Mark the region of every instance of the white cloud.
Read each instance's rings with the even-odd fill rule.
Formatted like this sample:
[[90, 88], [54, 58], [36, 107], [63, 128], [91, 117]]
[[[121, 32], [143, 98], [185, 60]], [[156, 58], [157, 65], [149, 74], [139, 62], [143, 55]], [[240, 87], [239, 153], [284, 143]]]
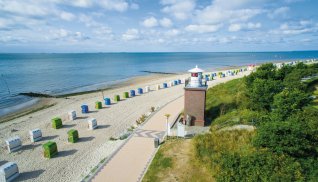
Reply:
[[104, 9], [111, 10], [115, 10], [121, 12], [123, 12], [127, 10], [129, 6], [129, 4], [124, 0], [101, 0], [97, 1], [99, 5], [101, 5]]
[[75, 15], [72, 15], [74, 14], [67, 12], [63, 11], [59, 13], [61, 14], [60, 15], [61, 19], [68, 21], [71, 21], [75, 19]]
[[102, 23], [95, 21], [92, 17], [82, 14], [79, 17], [79, 21], [85, 24], [85, 26], [91, 29], [93, 34], [95, 35], [95, 38], [99, 39], [108, 40], [112, 40], [114, 37], [114, 35], [111, 28], [107, 26]]
[[280, 25], [279, 29], [273, 30], [270, 31], [270, 33], [276, 34], [293, 35], [297, 35], [301, 34], [318, 32], [318, 24], [316, 24], [310, 21], [304, 20], [303, 20], [296, 22], [284, 23]]
[[201, 22], [202, 23], [206, 23], [210, 24], [219, 23], [226, 21], [233, 22], [239, 22], [246, 21], [255, 16], [263, 12], [261, 9], [246, 9], [232, 10], [228, 10], [220, 9], [219, 7], [209, 6], [208, 6], [197, 14], [197, 21]]
[[207, 25], [201, 24], [197, 25], [193, 24], [194, 25], [189, 25], [186, 27], [185, 28], [186, 31], [200, 33], [206, 33], [215, 32], [219, 30], [222, 26], [221, 24], [213, 25]]
[[272, 19], [277, 18], [275, 17], [282, 18], [280, 17], [285, 18], [287, 16], [290, 9], [289, 7], [281, 7], [276, 9], [272, 11], [271, 11], [268, 13], [268, 17]]
[[56, 35], [59, 37], [64, 38], [62, 37], [67, 37], [68, 35], [69, 34], [67, 30], [63, 29], [60, 29], [58, 30]]
[[197, 21], [202, 24], [215, 24], [227, 22], [233, 23], [234, 22], [242, 22], [247, 21], [255, 16], [263, 13], [267, 11], [262, 7], [267, 3], [265, 2], [270, 2], [275, 0], [234, 0], [236, 1], [230, 0], [214, 0], [211, 4], [207, 6], [200, 10], [196, 10], [196, 21]]
[[1, 35], [3, 36], [0, 36], [0, 42], [5, 44], [20, 43], [25, 43], [28, 41], [24, 39], [26, 38], [25, 37], [17, 36], [5, 35], [6, 36]]
[[89, 37], [85, 36], [82, 32], [76, 31], [77, 32], [72, 32], [72, 31], [61, 28], [60, 29], [56, 29], [50, 30], [50, 34], [47, 37], [48, 40], [59, 40], [69, 42], [77, 42], [89, 39]]
[[[54, 1], [58, 4], [65, 4], [71, 6], [79, 7], [84, 8], [96, 7], [100, 7], [106, 10], [110, 10], [122, 12], [126, 11], [129, 7], [129, 3], [125, 0], [75, 0], [69, 1], [57, 0], [53, 0], [54, 3]], [[139, 8], [137, 4], [133, 3], [132, 3], [130, 7], [133, 9], [134, 8]]]
[[230, 24], [229, 28], [227, 29], [231, 32], [236, 32], [242, 30], [254, 30], [260, 28], [261, 28], [261, 23], [252, 23], [250, 22], [246, 24], [238, 23]]
[[165, 6], [162, 10], [165, 13], [167, 13], [179, 20], [184, 20], [190, 17], [192, 14], [196, 4], [195, 5], [195, 0], [162, 0], [161, 3], [161, 4]]
[[10, 23], [8, 20], [1, 18], [0, 19], [0, 29], [4, 29], [8, 27]]
[[128, 41], [135, 40], [140, 38], [139, 33], [140, 32], [136, 29], [129, 29], [123, 34], [122, 35], [122, 39], [126, 41]]
[[248, 8], [255, 8], [264, 5], [265, 3], [274, 2], [276, 1], [274, 0], [233, 0], [215, 0], [212, 2], [212, 6], [221, 8], [225, 10], [245, 9]]
[[156, 18], [154, 17], [148, 17], [150, 18], [146, 18], [141, 24], [145, 27], [150, 28], [158, 26], [158, 22]]
[[231, 24], [228, 29], [230, 32], [234, 32], [239, 31], [242, 29], [242, 24]]
[[246, 28], [249, 29], [254, 29], [261, 28], [261, 23], [257, 22], [259, 23], [248, 23]]
[[170, 27], [173, 25], [172, 21], [168, 18], [164, 18], [160, 20], [160, 25], [163, 27], [169, 28]]
[[93, 2], [90, 0], [73, 0], [69, 2], [74, 6], [78, 7], [87, 8], [91, 6], [92, 6]]
[[38, 3], [27, 1], [28, 0], [22, 1], [7, 0], [4, 0], [0, 1], [0, 12], [2, 11], [7, 13], [18, 14], [16, 15], [35, 16], [43, 16], [48, 14], [52, 10], [48, 9], [48, 6], [45, 6], [45, 3], [38, 2]]
[[165, 35], [169, 37], [173, 37], [179, 35], [180, 33], [181, 32], [177, 29], [172, 29], [167, 31], [166, 30]]

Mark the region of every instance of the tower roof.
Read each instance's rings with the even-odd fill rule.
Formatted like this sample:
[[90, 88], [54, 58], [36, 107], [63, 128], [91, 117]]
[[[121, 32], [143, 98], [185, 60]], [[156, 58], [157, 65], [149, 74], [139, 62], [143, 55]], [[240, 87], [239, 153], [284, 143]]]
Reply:
[[196, 67], [192, 69], [188, 70], [188, 72], [195, 73], [201, 73], [205, 71], [199, 68], [198, 68], [197, 64]]

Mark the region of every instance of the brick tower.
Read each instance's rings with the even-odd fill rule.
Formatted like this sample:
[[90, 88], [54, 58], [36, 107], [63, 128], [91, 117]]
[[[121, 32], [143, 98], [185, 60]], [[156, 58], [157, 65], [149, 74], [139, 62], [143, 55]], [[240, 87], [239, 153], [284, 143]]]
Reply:
[[184, 116], [187, 123], [187, 125], [196, 126], [204, 126], [205, 122], [205, 112], [206, 96], [206, 92], [207, 88], [206, 83], [202, 84], [202, 72], [204, 71], [197, 66], [187, 72], [191, 72], [191, 76], [189, 80], [185, 85], [184, 106]]

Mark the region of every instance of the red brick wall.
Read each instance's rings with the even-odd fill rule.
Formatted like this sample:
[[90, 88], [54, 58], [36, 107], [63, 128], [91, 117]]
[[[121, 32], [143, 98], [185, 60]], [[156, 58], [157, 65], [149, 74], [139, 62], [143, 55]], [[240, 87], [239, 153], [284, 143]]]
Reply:
[[185, 117], [188, 115], [192, 116], [193, 119], [192, 124], [193, 125], [200, 126], [204, 126], [205, 114], [205, 112], [206, 90], [189, 88], [185, 88], [185, 94], [184, 111]]

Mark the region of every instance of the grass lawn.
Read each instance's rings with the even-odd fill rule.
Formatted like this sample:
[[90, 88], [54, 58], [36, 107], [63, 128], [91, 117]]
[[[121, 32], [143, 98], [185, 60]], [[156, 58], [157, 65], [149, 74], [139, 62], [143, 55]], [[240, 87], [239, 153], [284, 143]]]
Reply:
[[169, 139], [162, 145], [157, 153], [154, 158], [147, 172], [142, 181], [145, 182], [177, 181], [202, 182], [208, 182], [215, 181], [212, 177], [210, 172], [203, 166], [198, 163], [194, 156], [194, 147], [192, 139]]

